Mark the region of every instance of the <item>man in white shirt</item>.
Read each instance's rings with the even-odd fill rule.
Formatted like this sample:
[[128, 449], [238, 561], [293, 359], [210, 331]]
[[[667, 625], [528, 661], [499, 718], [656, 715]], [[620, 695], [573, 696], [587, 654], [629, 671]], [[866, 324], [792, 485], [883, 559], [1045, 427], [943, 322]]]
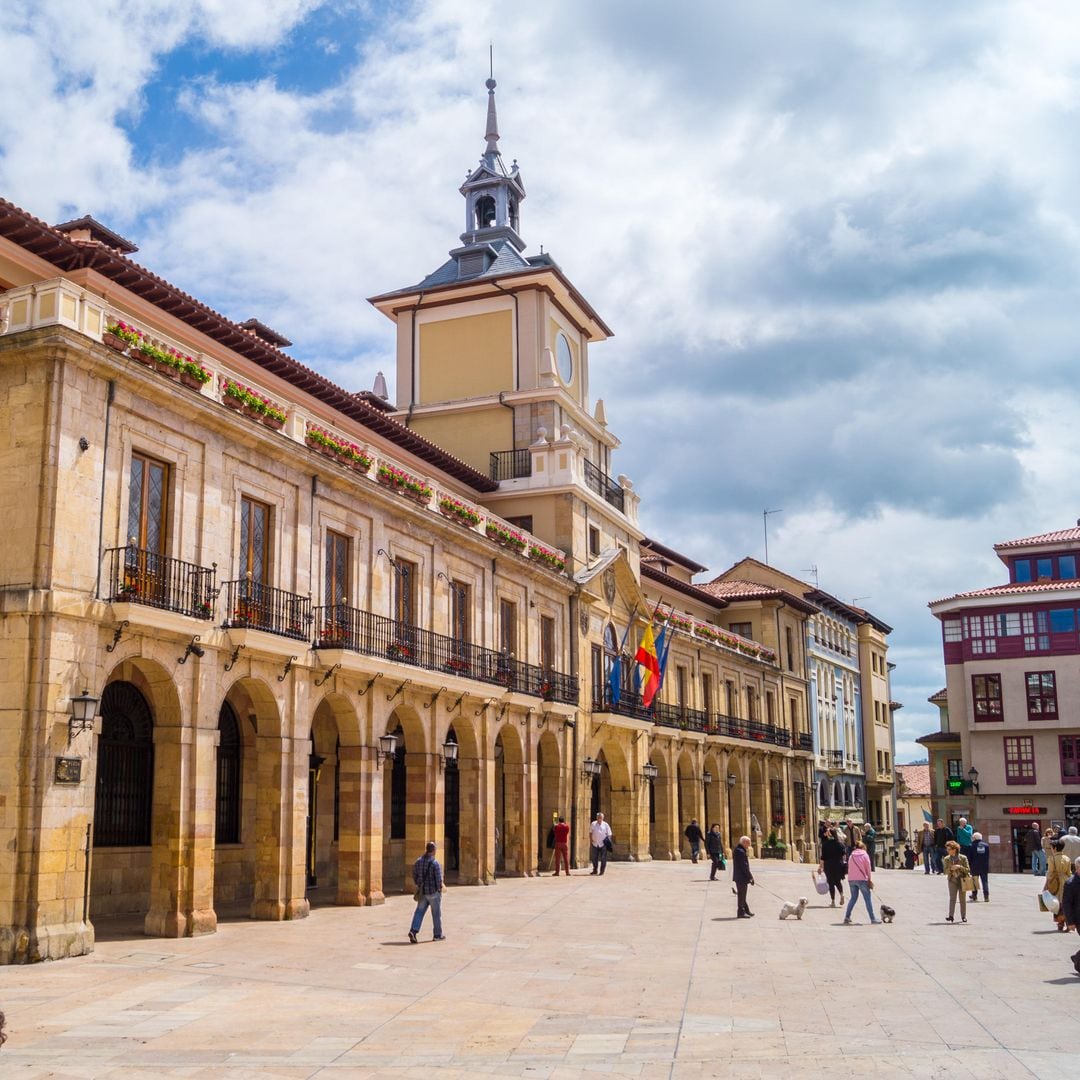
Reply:
[[1071, 863], [1075, 863], [1075, 859], [1080, 858], [1080, 837], [1076, 826], [1070, 826], [1067, 833], [1065, 833], [1059, 838], [1064, 845], [1064, 854], [1069, 857]]
[[604, 819], [603, 813], [598, 812], [595, 819], [590, 826], [591, 856], [592, 870], [590, 876], [598, 874], [602, 876], [605, 872], [608, 853], [608, 845], [611, 841], [612, 833], [611, 829]]

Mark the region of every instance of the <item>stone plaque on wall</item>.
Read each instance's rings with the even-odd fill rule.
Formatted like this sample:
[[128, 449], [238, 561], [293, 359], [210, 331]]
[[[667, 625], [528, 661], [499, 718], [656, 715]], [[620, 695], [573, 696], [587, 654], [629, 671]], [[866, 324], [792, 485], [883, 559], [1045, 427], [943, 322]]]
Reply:
[[81, 782], [81, 774], [82, 758], [74, 758], [56, 757], [55, 761], [54, 778], [56, 783], [67, 783], [76, 784]]

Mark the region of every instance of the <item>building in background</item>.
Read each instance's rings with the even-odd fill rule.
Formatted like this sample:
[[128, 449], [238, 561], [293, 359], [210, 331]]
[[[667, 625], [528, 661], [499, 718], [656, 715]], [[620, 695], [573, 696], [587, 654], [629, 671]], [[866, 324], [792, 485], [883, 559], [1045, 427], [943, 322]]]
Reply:
[[994, 549], [1009, 573], [1006, 583], [964, 592], [930, 603], [930, 611], [941, 621], [946, 680], [948, 730], [920, 739], [944, 767], [943, 809], [973, 818], [991, 845], [991, 865], [994, 872], [1021, 871], [1027, 864], [1022, 852], [1022, 836], [1031, 824], [1080, 824], [1080, 665], [1076, 662], [1080, 652], [1080, 525], [1053, 532], [1000, 543]]
[[897, 789], [897, 829], [898, 845], [910, 839], [921, 830], [924, 822], [933, 820], [933, 803], [931, 795], [930, 765], [925, 763], [895, 765]]

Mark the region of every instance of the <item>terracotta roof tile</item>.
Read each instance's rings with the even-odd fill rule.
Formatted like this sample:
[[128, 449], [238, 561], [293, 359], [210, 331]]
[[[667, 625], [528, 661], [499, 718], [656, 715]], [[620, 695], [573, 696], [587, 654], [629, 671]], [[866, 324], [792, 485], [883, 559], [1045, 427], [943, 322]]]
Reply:
[[931, 795], [930, 770], [929, 764], [908, 764], [895, 766], [896, 771], [901, 779], [903, 786], [900, 792], [901, 797], [906, 796], [924, 796], [928, 797]]
[[932, 606], [954, 600], [977, 598], [992, 598], [1000, 596], [1036, 594], [1080, 589], [1080, 581], [1059, 581], [1029, 582], [1025, 583], [1009, 583], [960, 593], [932, 601], [928, 606]]
[[815, 604], [786, 590], [750, 581], [735, 579], [721, 580], [717, 579], [697, 587], [717, 598], [729, 601], [777, 599], [797, 609], [811, 614], [821, 610]]
[[1005, 541], [994, 545], [995, 551], [1032, 545], [1074, 541], [1080, 541], [1080, 524], [1076, 527], [1070, 528], [1024, 538]]

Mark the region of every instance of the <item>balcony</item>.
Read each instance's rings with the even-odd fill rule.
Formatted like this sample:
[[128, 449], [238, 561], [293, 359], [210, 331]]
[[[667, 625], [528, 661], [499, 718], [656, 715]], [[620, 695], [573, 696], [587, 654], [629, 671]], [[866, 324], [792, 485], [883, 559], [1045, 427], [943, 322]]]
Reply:
[[308, 641], [312, 619], [310, 598], [246, 579], [224, 582], [227, 614], [222, 626], [229, 629], [251, 629], [299, 641]]
[[844, 768], [845, 756], [843, 750], [834, 750], [830, 751], [824, 751], [823, 755], [826, 760], [826, 766], [831, 771], [842, 772]]
[[212, 619], [217, 591], [215, 584], [216, 566], [208, 569], [132, 545], [110, 549], [105, 552], [108, 568], [108, 598], [110, 603], [136, 604], [206, 620]]
[[527, 449], [490, 452], [489, 459], [489, 475], [492, 480], [501, 481], [531, 477], [531, 452]]
[[473, 680], [551, 701], [576, 706], [578, 702], [578, 680], [573, 676], [520, 661], [503, 653], [488, 649], [346, 605], [317, 607], [314, 611], [314, 646], [318, 649], [338, 648]]
[[813, 737], [811, 733], [807, 732], [800, 732], [798, 735], [798, 749], [802, 751], [813, 751]]
[[585, 483], [588, 488], [603, 498], [612, 506], [621, 512], [624, 512], [624, 492], [621, 486], [615, 482], [604, 472], [595, 466], [592, 462], [584, 460], [584, 471]]

